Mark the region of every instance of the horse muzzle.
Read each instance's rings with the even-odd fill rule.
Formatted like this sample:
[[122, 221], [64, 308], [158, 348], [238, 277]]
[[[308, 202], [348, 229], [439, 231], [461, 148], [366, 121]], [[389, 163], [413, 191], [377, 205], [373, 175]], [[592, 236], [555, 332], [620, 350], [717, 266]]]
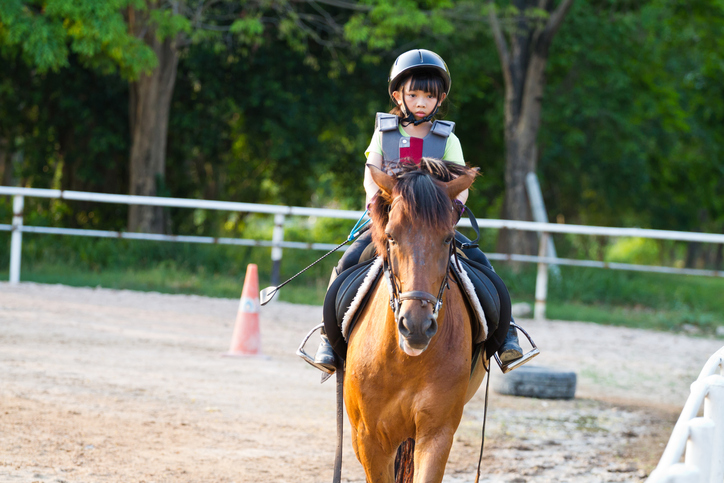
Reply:
[[399, 346], [405, 353], [411, 356], [418, 356], [427, 348], [432, 338], [436, 333], [438, 328], [437, 320], [429, 304], [416, 304], [413, 300], [402, 306], [397, 321], [399, 337]]

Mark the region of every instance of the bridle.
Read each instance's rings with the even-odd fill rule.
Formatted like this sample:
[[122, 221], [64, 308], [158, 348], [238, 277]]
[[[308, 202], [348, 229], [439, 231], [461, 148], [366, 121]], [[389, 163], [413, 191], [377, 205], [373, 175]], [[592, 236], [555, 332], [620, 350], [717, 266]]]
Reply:
[[[442, 300], [445, 288], [449, 288], [449, 284], [451, 261], [454, 258], [459, 272], [462, 270], [459, 263], [457, 250], [456, 247], [457, 241], [454, 237], [450, 244], [450, 248], [447, 259], [448, 259], [445, 275], [442, 282], [437, 297], [425, 291], [414, 290], [406, 292], [402, 292], [398, 282], [399, 278], [394, 274], [391, 263], [390, 240], [387, 240], [386, 247], [387, 256], [383, 264], [383, 269], [390, 291], [390, 307], [394, 314], [396, 323], [398, 322], [401, 308], [401, 303], [407, 300], [420, 300], [423, 307], [428, 303], [433, 304], [433, 320], [437, 321], [438, 315], [443, 303]], [[453, 203], [453, 210], [459, 207], [461, 216], [466, 213], [477, 236], [475, 240], [469, 243], [460, 244], [460, 248], [477, 248], [480, 235], [478, 226], [475, 218], [471, 211], [462, 203]]]
[[423, 307], [429, 303], [433, 305], [432, 319], [436, 321], [443, 303], [443, 295], [446, 288], [449, 288], [449, 281], [451, 259], [454, 254], [456, 257], [455, 242], [454, 237], [450, 244], [450, 248], [447, 259], [447, 264], [443, 280], [436, 296], [426, 291], [416, 290], [401, 292], [401, 287], [399, 283], [399, 277], [396, 276], [392, 269], [390, 245], [390, 241], [387, 239], [386, 246], [387, 256], [383, 264], [383, 270], [390, 289], [390, 307], [394, 314], [396, 321], [399, 321], [400, 311], [402, 302], [409, 300], [420, 300]]
[[448, 283], [450, 268], [450, 258], [454, 250], [454, 243], [451, 241], [451, 249], [448, 257], [448, 261], [444, 277], [437, 295], [437, 297], [425, 291], [415, 290], [403, 292], [398, 284], [398, 277], [394, 274], [390, 260], [390, 243], [388, 240], [387, 245], [387, 257], [383, 265], [384, 273], [390, 288], [390, 306], [395, 316], [395, 320], [398, 321], [400, 313], [401, 303], [407, 300], [420, 300], [423, 307], [428, 303], [433, 304], [433, 310], [432, 317], [437, 322], [438, 315], [443, 303], [442, 299], [445, 288], [450, 288]]

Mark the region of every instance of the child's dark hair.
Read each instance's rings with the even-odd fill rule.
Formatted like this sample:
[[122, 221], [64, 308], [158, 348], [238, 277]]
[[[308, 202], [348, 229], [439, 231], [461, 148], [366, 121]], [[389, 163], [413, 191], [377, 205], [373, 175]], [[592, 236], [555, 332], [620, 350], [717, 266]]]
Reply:
[[[435, 71], [427, 70], [414, 72], [401, 80], [395, 88], [397, 92], [411, 80], [410, 91], [420, 90], [431, 93], [435, 97], [439, 99], [445, 92], [445, 84], [443, 78]], [[399, 105], [395, 105], [390, 113], [402, 118], [406, 117]]]

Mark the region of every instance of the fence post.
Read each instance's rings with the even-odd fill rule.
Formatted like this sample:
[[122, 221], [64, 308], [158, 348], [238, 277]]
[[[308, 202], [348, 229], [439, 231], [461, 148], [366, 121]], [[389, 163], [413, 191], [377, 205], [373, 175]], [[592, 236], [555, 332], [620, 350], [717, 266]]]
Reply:
[[[527, 192], [534, 221], [541, 223], [549, 223], [541, 190], [539, 181], [535, 172], [529, 172], [526, 176], [525, 180], [526, 184]], [[557, 255], [553, 239], [549, 239], [546, 251], [548, 257], [557, 258]], [[555, 277], [560, 277], [560, 267], [554, 264], [549, 266]], [[543, 235], [539, 233], [539, 239]]]
[[679, 463], [678, 464], [672, 465], [667, 472], [658, 482], [661, 483], [699, 483], [699, 472], [697, 469], [689, 468], [685, 464]]
[[687, 441], [685, 453], [685, 466], [692, 469], [696, 469], [700, 472], [699, 483], [709, 483], [712, 466], [712, 449], [714, 438], [714, 432], [715, 426], [713, 421], [707, 418], [697, 417], [689, 421], [689, 437]]
[[14, 284], [19, 283], [20, 277], [22, 242], [23, 211], [24, 207], [24, 196], [18, 195], [13, 197], [13, 208], [12, 229], [11, 242], [9, 283]]
[[275, 225], [273, 230], [271, 258], [273, 263], [271, 277], [271, 285], [277, 286], [280, 282], [280, 265], [282, 257], [282, 249], [280, 245], [284, 238], [284, 229], [285, 215], [281, 214], [276, 214], [274, 218]]
[[709, 393], [704, 402], [704, 417], [712, 420], [714, 424], [713, 439], [713, 443], [711, 447], [711, 465], [710, 482], [721, 483], [724, 479], [724, 379], [720, 376], [710, 376], [706, 379], [710, 381]]
[[[539, 261], [538, 263], [535, 294], [534, 317], [537, 320], [546, 320], [546, 308], [548, 277], [548, 264]], [[551, 234], [545, 232], [541, 234], [538, 256], [541, 257], [546, 257], [547, 253], [547, 247], [550, 235]]]

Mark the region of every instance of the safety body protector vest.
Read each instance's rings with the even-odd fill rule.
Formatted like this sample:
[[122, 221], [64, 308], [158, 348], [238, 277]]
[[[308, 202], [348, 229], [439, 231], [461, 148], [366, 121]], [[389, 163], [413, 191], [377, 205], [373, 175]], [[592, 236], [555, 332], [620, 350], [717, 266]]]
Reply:
[[439, 159], [443, 158], [448, 138], [455, 128], [455, 123], [450, 121], [435, 120], [430, 131], [424, 138], [408, 137], [401, 134], [398, 127], [399, 123], [399, 117], [393, 114], [379, 112], [376, 116], [376, 129], [380, 131], [381, 141], [381, 146], [383, 153], [383, 170], [392, 175], [396, 174], [399, 169], [399, 163], [411, 160], [418, 165], [422, 157], [427, 157]]

